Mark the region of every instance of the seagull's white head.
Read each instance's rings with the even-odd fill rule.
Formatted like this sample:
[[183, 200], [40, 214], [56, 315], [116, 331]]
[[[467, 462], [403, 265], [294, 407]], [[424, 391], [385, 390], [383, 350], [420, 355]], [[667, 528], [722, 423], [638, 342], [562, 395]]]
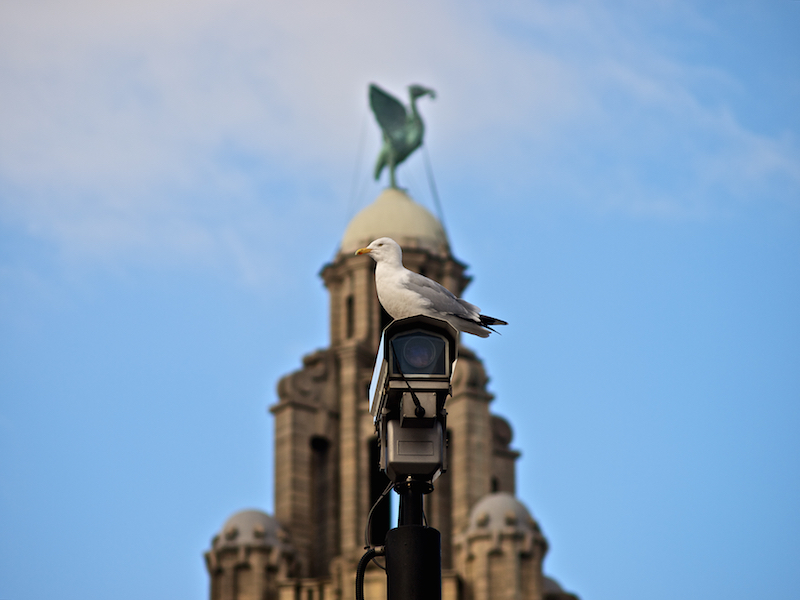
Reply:
[[392, 239], [387, 237], [383, 237], [375, 240], [366, 247], [355, 251], [355, 255], [368, 254], [378, 263], [383, 262], [402, 264], [402, 251], [400, 246]]

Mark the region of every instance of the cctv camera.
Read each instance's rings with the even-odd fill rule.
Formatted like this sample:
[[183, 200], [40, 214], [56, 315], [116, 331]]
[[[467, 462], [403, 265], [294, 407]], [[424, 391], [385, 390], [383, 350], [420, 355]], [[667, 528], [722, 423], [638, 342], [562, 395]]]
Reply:
[[383, 355], [378, 357], [381, 369], [376, 369], [375, 393], [372, 404], [372, 412], [381, 443], [381, 465], [392, 480], [397, 481], [408, 476], [431, 479], [444, 470], [445, 455], [444, 438], [446, 423], [445, 401], [451, 390], [451, 378], [457, 354], [457, 332], [450, 324], [442, 320], [421, 315], [392, 322], [383, 332]]

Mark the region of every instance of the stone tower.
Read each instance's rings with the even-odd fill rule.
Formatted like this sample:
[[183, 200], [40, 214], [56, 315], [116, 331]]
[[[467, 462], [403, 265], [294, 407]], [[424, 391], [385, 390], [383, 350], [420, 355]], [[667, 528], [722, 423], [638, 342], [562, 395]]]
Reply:
[[[470, 280], [465, 265], [452, 256], [446, 235], [437, 218], [398, 189], [388, 188], [349, 223], [334, 261], [322, 267], [321, 276], [329, 293], [330, 347], [305, 355], [302, 368], [282, 378], [278, 385], [278, 402], [270, 408], [275, 421], [275, 525], [282, 534], [280, 568], [257, 568], [264, 581], [258, 596], [229, 594], [222, 582], [225, 569], [236, 569], [236, 563], [217, 550], [218, 540], [225, 540], [227, 523], [206, 558], [212, 578], [211, 600], [344, 600], [354, 597], [355, 566], [364, 552], [366, 537], [380, 545], [391, 526], [388, 502], [383, 501], [371, 515], [369, 532], [365, 531], [371, 508], [389, 483], [378, 467], [378, 448], [369, 406], [368, 392], [382, 331], [390, 320], [378, 302], [374, 284], [374, 261], [353, 253], [379, 236], [393, 237], [403, 248], [404, 266], [438, 281], [460, 297]], [[554, 582], [546, 586], [540, 567], [547, 544], [525, 508], [514, 497], [516, 451], [511, 448], [512, 432], [509, 423], [488, 411], [493, 397], [486, 389], [488, 379], [481, 360], [462, 343], [447, 408], [448, 471], [435, 482], [435, 491], [424, 499], [428, 523], [442, 533], [443, 597], [448, 600], [545, 599], [568, 598]], [[366, 598], [385, 599], [385, 574], [375, 567], [366, 573]], [[483, 542], [484, 520], [491, 529], [490, 546]], [[475, 567], [485, 562], [496, 570]]]

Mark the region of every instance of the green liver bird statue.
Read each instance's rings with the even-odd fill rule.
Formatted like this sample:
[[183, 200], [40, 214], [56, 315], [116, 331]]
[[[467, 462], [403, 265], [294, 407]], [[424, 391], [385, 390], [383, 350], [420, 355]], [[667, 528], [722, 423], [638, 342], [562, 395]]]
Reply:
[[417, 110], [416, 99], [427, 94], [435, 99], [435, 92], [431, 89], [418, 85], [409, 86], [410, 105], [407, 111], [402, 103], [376, 85], [372, 83], [369, 88], [370, 105], [373, 112], [383, 133], [383, 144], [375, 166], [374, 176], [377, 181], [384, 168], [388, 167], [391, 187], [397, 188], [395, 172], [396, 167], [421, 145], [424, 133], [424, 124]]

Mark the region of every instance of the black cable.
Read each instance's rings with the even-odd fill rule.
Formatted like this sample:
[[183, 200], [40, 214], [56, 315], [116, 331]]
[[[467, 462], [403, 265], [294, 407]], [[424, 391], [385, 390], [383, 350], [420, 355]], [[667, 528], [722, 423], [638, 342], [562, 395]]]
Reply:
[[365, 543], [366, 547], [372, 547], [373, 545], [369, 535], [370, 531], [371, 519], [375, 510], [379, 504], [387, 495], [391, 490], [393, 486], [393, 482], [390, 481], [388, 485], [375, 502], [370, 510], [368, 514], [366, 527], [364, 534]]
[[377, 556], [383, 556], [385, 553], [385, 548], [381, 546], [374, 548], [369, 548], [361, 558], [357, 566], [356, 579], [356, 600], [364, 600], [364, 591], [363, 586], [366, 567], [371, 560]]
[[361, 194], [357, 191], [358, 182], [360, 178], [360, 168], [363, 163], [364, 150], [367, 122], [366, 113], [362, 121], [361, 132], [359, 138], [356, 161], [347, 208], [346, 214], [349, 223], [355, 211], [357, 201], [361, 198]]
[[425, 416], [425, 410], [422, 406], [414, 390], [406, 378], [400, 366], [400, 362], [395, 349], [394, 345], [390, 342], [397, 370], [410, 391], [415, 407], [415, 417], [421, 418]]
[[436, 209], [438, 213], [438, 217], [443, 230], [446, 231], [442, 207], [440, 203], [439, 196], [434, 177], [430, 158], [427, 149], [427, 145], [423, 144], [422, 147], [425, 160], [426, 173]]

